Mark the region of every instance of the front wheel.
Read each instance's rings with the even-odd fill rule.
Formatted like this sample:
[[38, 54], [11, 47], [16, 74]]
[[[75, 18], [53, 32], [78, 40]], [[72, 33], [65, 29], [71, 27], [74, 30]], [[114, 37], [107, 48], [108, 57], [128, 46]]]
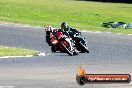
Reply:
[[80, 42], [79, 43], [82, 48], [81, 52], [85, 53], [84, 52], [90, 53], [89, 52], [88, 47], [83, 44]]
[[67, 48], [62, 42], [62, 46], [65, 52], [71, 56], [73, 56], [73, 52], [67, 49]]
[[76, 48], [73, 53], [74, 55], [78, 55], [79, 53], [79, 52]]
[[57, 47], [53, 46], [52, 45], [51, 50], [54, 54], [56, 52], [56, 48]]

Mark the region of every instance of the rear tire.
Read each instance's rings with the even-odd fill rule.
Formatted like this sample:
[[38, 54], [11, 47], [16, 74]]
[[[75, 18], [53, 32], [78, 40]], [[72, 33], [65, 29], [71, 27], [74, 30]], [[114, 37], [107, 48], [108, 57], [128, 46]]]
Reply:
[[62, 43], [62, 46], [65, 52], [71, 56], [73, 56], [73, 52], [69, 51], [66, 46]]

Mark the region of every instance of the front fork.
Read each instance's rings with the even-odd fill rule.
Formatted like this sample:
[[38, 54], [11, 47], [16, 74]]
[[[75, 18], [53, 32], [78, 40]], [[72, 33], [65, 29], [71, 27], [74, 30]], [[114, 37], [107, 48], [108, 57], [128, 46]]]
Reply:
[[75, 36], [76, 43], [79, 43], [80, 42], [86, 46], [87, 46], [87, 43], [84, 38], [76, 37]]
[[74, 46], [72, 42], [69, 38], [64, 39], [68, 42], [71, 48], [71, 50], [72, 52], [74, 48], [72, 47]]

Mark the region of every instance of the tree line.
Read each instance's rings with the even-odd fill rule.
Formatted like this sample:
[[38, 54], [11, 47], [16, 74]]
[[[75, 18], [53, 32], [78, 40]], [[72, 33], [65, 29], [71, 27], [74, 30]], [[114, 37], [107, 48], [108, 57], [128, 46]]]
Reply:
[[108, 2], [121, 3], [132, 3], [132, 0], [79, 0], [82, 1], [95, 1], [104, 2]]

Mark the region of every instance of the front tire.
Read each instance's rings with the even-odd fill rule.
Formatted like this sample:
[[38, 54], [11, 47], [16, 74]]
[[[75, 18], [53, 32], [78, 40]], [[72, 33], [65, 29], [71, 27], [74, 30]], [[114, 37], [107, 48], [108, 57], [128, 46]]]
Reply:
[[74, 55], [78, 55], [79, 53], [79, 52], [76, 48], [73, 53]]
[[85, 53], [85, 52], [89, 53], [88, 47], [84, 45], [80, 42], [79, 43], [82, 48], [81, 52]]
[[73, 52], [67, 49], [67, 48], [62, 42], [62, 46], [65, 52], [71, 56], [73, 56]]
[[56, 52], [56, 48], [57, 47], [53, 46], [52, 45], [51, 50], [54, 54]]

